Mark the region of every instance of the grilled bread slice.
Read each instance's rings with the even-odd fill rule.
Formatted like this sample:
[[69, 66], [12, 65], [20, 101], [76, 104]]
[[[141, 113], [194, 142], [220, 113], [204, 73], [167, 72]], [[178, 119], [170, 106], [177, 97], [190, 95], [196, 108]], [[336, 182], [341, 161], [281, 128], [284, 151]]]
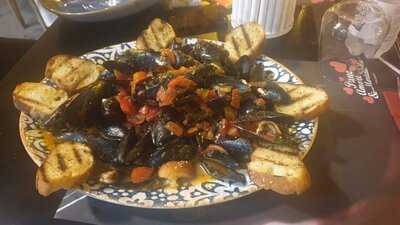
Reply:
[[311, 181], [309, 173], [304, 164], [299, 157], [282, 152], [278, 152], [269, 148], [257, 148], [252, 154], [250, 163], [248, 165], [248, 171], [251, 178], [255, 184], [267, 190], [271, 190], [284, 195], [296, 194], [300, 194], [306, 191], [310, 187]]
[[21, 84], [17, 85], [13, 92], [13, 99], [15, 107], [19, 110], [25, 113], [35, 120], [44, 121], [48, 119], [57, 109], [60, 106], [68, 100], [68, 96], [66, 92], [62, 90], [54, 88], [44, 84], [40, 83], [25, 82]]
[[86, 180], [90, 173], [94, 163], [94, 160], [90, 148], [83, 144], [69, 142], [65, 142], [57, 145], [46, 159], [42, 165], [37, 171], [36, 176], [36, 186], [39, 193], [44, 196], [47, 196], [52, 193], [63, 188], [72, 188], [82, 183]]
[[175, 32], [171, 25], [168, 23], [158, 18], [157, 18], [152, 21], [147, 29], [143, 31], [141, 35], [137, 38], [136, 43], [136, 45], [137, 49], [142, 50], [148, 50], [150, 49], [155, 51], [159, 51], [164, 48], [168, 47], [169, 45], [173, 40], [176, 36]]
[[312, 119], [316, 117], [322, 113], [328, 106], [329, 99], [327, 94], [323, 89], [303, 85], [284, 83], [278, 83], [289, 95], [292, 101], [290, 104], [279, 104], [275, 105], [275, 109], [277, 112], [289, 115], [293, 117], [297, 120], [305, 120]]
[[256, 23], [247, 23], [236, 28], [226, 35], [224, 47], [229, 52], [229, 56], [232, 62], [236, 62], [240, 57], [245, 55], [249, 56], [253, 58], [258, 56], [265, 42], [265, 33], [262, 27]]
[[56, 55], [50, 59], [46, 65], [45, 76], [55, 82], [56, 85], [61, 88], [70, 93], [73, 93], [93, 83], [98, 79], [100, 75], [105, 69], [103, 66], [94, 63], [88, 60], [83, 59], [76, 57], [68, 55]]

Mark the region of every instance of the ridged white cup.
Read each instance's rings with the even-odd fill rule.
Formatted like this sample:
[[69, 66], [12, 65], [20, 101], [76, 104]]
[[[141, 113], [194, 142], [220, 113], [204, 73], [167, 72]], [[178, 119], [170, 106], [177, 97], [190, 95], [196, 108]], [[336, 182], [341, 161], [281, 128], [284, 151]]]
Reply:
[[266, 31], [267, 38], [272, 38], [277, 37], [283, 35], [287, 33], [292, 29], [294, 22], [294, 17], [296, 4], [296, 0], [233, 0], [232, 11], [232, 15], [231, 22], [233, 27], [239, 26], [248, 22], [256, 22], [262, 26], [263, 26], [265, 33]]

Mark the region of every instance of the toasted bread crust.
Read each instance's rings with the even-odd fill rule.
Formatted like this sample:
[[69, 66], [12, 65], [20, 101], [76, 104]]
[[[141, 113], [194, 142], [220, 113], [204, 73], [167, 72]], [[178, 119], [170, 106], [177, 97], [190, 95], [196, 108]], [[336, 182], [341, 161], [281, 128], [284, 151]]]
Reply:
[[274, 176], [270, 174], [266, 173], [262, 173], [250, 170], [249, 171], [250, 178], [257, 184], [257, 186], [261, 187], [267, 190], [271, 190], [280, 194], [286, 195], [297, 194], [301, 194], [308, 190], [311, 185], [311, 179], [308, 171], [304, 169], [299, 177], [290, 178], [284, 177]]
[[63, 188], [72, 188], [84, 182], [90, 174], [93, 168], [94, 160], [90, 148], [85, 145], [79, 143], [65, 142], [56, 146], [37, 171], [36, 176], [36, 187], [39, 193], [44, 196], [47, 196], [54, 192]]
[[152, 21], [147, 29], [143, 31], [141, 35], [137, 38], [136, 43], [136, 48], [140, 50], [146, 50], [150, 49], [155, 51], [159, 51], [163, 48], [167, 48], [176, 36], [175, 32], [172, 26], [168, 23], [158, 18], [157, 18]]
[[326, 92], [322, 89], [298, 84], [278, 83], [280, 87], [281, 87], [288, 93], [292, 100], [290, 104], [285, 105], [281, 104], [276, 104], [274, 107], [277, 112], [285, 114], [292, 116], [296, 120], [309, 120], [313, 119], [317, 117], [328, 108], [329, 104], [329, 98]]
[[47, 85], [40, 83], [24, 82], [24, 83], [17, 85], [13, 92], [13, 101], [16, 108], [30, 116], [31, 118], [36, 120], [43, 121], [47, 120], [57, 109], [60, 106], [68, 100], [68, 96], [66, 92], [62, 90], [56, 89]]
[[246, 55], [250, 57], [250, 58], [254, 58], [258, 56], [261, 52], [266, 40], [265, 37], [265, 33], [263, 29], [259, 24], [255, 23], [247, 23], [236, 28], [226, 35], [224, 47], [229, 53], [229, 57], [232, 62], [236, 62], [240, 57]]
[[284, 195], [295, 194], [300, 194], [306, 191], [311, 186], [311, 179], [307, 169], [299, 156], [283, 151], [278, 150], [283, 148], [272, 145], [267, 148], [256, 148], [251, 156], [251, 160], [247, 167], [251, 179], [256, 185], [267, 190], [271, 190]]
[[57, 86], [70, 93], [75, 93], [83, 88], [88, 86], [93, 83], [98, 79], [100, 75], [105, 69], [103, 66], [95, 64], [94, 62], [76, 57], [68, 55], [57, 55], [50, 58], [46, 66], [45, 76], [53, 81]]

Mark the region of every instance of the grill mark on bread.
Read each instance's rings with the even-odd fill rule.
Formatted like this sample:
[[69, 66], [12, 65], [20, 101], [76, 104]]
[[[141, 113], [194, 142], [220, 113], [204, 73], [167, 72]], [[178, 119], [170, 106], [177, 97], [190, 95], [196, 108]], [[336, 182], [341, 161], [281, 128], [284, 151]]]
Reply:
[[249, 38], [248, 34], [244, 28], [244, 26], [240, 26], [240, 30], [243, 34], [243, 36], [245, 40], [247, 45], [247, 49], [250, 48], [251, 48], [252, 44], [251, 46], [250, 36]]
[[[293, 98], [292, 96], [292, 100], [297, 101], [305, 100], [306, 99], [311, 96], [313, 96], [313, 93], [307, 93], [309, 94], [304, 94], [299, 97], [301, 98]], [[304, 108], [303, 106], [302, 108]]]
[[155, 37], [153, 38], [157, 41], [156, 42], [157, 47], [161, 49], [162, 47], [162, 43], [161, 45], [160, 40], [158, 36], [157, 37], [157, 33], [152, 25], [150, 25], [150, 28], [149, 26], [151, 32], [150, 33]]
[[72, 150], [74, 154], [75, 157], [79, 163], [80, 164], [82, 164], [82, 158], [80, 154], [79, 153], [76, 148], [72, 148]]
[[149, 49], [150, 47], [145, 37], [144, 38], [144, 33], [143, 36], [141, 39], [144, 45], [145, 49]]
[[61, 154], [57, 153], [56, 156], [58, 164], [58, 168], [62, 171], [64, 172], [67, 168], [64, 158]]
[[239, 44], [237, 40], [232, 36], [232, 40], [233, 46], [235, 50], [236, 55], [239, 56], [240, 56]]
[[77, 67], [73, 67], [73, 68], [69, 73], [64, 76], [67, 77], [67, 78], [72, 76], [73, 77], [78, 77], [77, 82], [74, 82], [74, 86], [73, 84], [72, 89], [75, 89], [80, 83], [80, 82], [84, 80], [86, 78], [83, 76], [77, 76], [75, 75], [75, 71], [77, 71], [84, 62], [80, 62]]

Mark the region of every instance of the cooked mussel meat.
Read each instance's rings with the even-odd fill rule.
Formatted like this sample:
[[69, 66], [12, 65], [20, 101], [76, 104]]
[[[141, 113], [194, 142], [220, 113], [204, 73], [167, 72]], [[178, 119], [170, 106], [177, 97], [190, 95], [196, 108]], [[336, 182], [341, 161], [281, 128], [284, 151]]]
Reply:
[[202, 153], [202, 157], [205, 158], [209, 158], [218, 161], [218, 162], [226, 167], [233, 169], [240, 169], [240, 164], [232, 158], [226, 150], [222, 147], [218, 145], [212, 144], [210, 144]]
[[282, 88], [276, 83], [272, 81], [267, 81], [263, 87], [261, 87], [257, 88], [257, 91], [260, 96], [261, 97], [268, 101], [272, 103], [289, 104], [291, 101], [289, 94]]

